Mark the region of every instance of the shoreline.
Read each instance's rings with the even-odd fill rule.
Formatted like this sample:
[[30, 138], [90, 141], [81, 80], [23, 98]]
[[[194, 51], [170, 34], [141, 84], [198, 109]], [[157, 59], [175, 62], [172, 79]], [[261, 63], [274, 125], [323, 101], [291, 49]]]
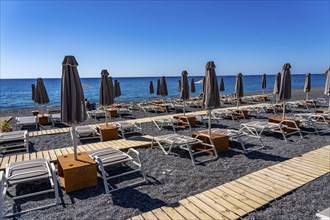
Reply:
[[[35, 105], [37, 106], [33, 107], [26, 107], [16, 108], [12, 109], [0, 110], [0, 116], [3, 117], [7, 115], [6, 112], [11, 111], [30, 110], [30, 111], [38, 109], [39, 107], [36, 103]], [[320, 97], [326, 98], [328, 96], [324, 95], [324, 88], [320, 87], [317, 88], [313, 88], [313, 89], [310, 94], [313, 94], [318, 93]], [[130, 103], [128, 102], [138, 103], [144, 101], [146, 101], [146, 99], [133, 99], [135, 100], [130, 100], [120, 101], [120, 103]], [[262, 91], [258, 91], [254, 92], [245, 92], [243, 96], [258, 95], [262, 94]], [[303, 93], [303, 89], [294, 89], [293, 88], [292, 93], [300, 93], [302, 92], [305, 96], [305, 93]], [[148, 101], [151, 100], [156, 100], [163, 99], [163, 97], [152, 97], [151, 99], [147, 99]], [[265, 95], [270, 94], [268, 95], [273, 95], [272, 92], [272, 90], [265, 90]], [[55, 109], [60, 109], [60, 106], [49, 106], [52, 110]], [[164, 99], [171, 98], [171, 99], [180, 98], [178, 97], [164, 97]], [[221, 92], [220, 94], [223, 94], [227, 95], [231, 94], [232, 96], [232, 93], [225, 93]], [[96, 104], [98, 108], [100, 106], [97, 102]], [[294, 98], [291, 100], [299, 100]]]

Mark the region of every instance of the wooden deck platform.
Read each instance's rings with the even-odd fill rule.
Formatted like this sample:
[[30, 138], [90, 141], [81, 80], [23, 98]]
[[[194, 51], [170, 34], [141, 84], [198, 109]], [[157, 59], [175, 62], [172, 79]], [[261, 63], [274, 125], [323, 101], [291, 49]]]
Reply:
[[[85, 152], [111, 147], [122, 150], [130, 148], [138, 148], [147, 147], [151, 146], [152, 137], [148, 135], [144, 136], [138, 137], [129, 140], [121, 139], [104, 142], [93, 143], [91, 144], [79, 145], [77, 148], [78, 152]], [[40, 158], [49, 158], [51, 162], [57, 162], [57, 156], [73, 153], [73, 147], [65, 147], [67, 148], [62, 148], [50, 150], [41, 151], [30, 153], [19, 154], [11, 155], [1, 158], [0, 159], [0, 170], [5, 169], [6, 165], [11, 162], [22, 161]]]
[[318, 149], [307, 153], [301, 156], [296, 157], [242, 177], [236, 180], [187, 198], [179, 201], [178, 203], [161, 207], [131, 218], [129, 220], [175, 219], [237, 219], [264, 206], [274, 200], [279, 198], [313, 180], [329, 172], [330, 170], [330, 145]]

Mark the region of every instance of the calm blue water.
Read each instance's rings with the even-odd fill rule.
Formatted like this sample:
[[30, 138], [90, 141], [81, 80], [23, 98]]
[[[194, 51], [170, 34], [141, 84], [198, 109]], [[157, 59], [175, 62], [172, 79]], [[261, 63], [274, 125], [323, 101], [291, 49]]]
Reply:
[[[31, 84], [36, 84], [36, 79], [0, 79], [0, 110], [4, 110], [21, 108], [32, 107], [36, 106], [31, 99]], [[156, 91], [156, 84], [158, 77], [138, 77], [134, 78], [113, 78], [119, 80], [121, 87], [122, 95], [119, 100], [123, 101], [144, 100], [150, 98], [149, 91], [149, 83], [152, 79]], [[50, 106], [59, 106], [61, 93], [60, 94], [61, 79], [44, 79], [45, 86], [48, 92], [50, 100]], [[81, 78], [82, 83], [92, 87], [84, 90], [85, 97], [92, 103], [98, 103], [99, 93], [100, 78]], [[250, 75], [243, 77], [244, 88], [244, 92], [255, 92], [262, 91], [261, 86], [261, 75]], [[178, 81], [181, 77], [167, 77], [167, 83], [169, 95], [168, 97], [179, 97], [178, 86]], [[326, 74], [313, 74], [311, 77], [312, 85], [312, 89], [324, 87], [326, 78]], [[234, 90], [235, 76], [221, 76], [224, 78], [225, 88], [225, 94], [231, 94]], [[305, 74], [300, 75], [292, 75], [292, 85], [293, 89], [303, 89], [305, 78]], [[267, 91], [272, 91], [275, 77], [274, 75], [267, 75]], [[200, 93], [202, 89], [202, 84], [196, 84], [196, 95]], [[203, 76], [195, 76], [195, 82], [201, 80]], [[190, 81], [192, 77], [189, 77], [189, 83]], [[157, 98], [154, 94], [153, 98]]]

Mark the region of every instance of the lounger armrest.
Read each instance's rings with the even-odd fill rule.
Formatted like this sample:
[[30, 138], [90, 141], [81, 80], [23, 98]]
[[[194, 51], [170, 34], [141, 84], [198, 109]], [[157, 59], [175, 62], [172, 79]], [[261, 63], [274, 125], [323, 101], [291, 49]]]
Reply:
[[131, 153], [129, 152], [133, 152], [138, 158], [140, 155], [140, 154], [137, 150], [133, 148], [129, 148], [128, 152], [126, 153], [129, 154]]
[[1, 215], [3, 214], [2, 211], [2, 200], [6, 193], [4, 189], [3, 191], [3, 187], [5, 179], [4, 171], [0, 171], [0, 193], [1, 199], [0, 197], [1, 204], [0, 211], [0, 217], [2, 220], [2, 216]]

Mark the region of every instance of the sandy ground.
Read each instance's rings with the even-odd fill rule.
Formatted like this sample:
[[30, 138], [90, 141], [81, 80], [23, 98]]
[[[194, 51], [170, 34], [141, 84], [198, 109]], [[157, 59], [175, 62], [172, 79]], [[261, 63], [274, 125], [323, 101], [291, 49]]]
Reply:
[[[244, 155], [238, 143], [231, 142], [229, 152], [221, 153], [218, 160], [195, 166], [192, 165], [188, 152], [176, 149], [170, 155], [166, 155], [158, 148], [139, 149], [149, 182], [135, 187], [127, 188], [106, 196], [101, 178], [96, 187], [90, 188], [67, 194], [62, 190], [61, 195], [62, 204], [48, 209], [29, 212], [18, 217], [22, 219], [125, 219], [159, 207], [168, 204], [175, 203], [179, 200], [236, 179], [250, 173], [324, 146], [330, 143], [330, 136], [328, 132], [319, 136], [315, 134], [304, 134], [304, 138], [300, 139], [298, 135], [291, 135], [288, 142], [283, 141], [281, 135], [266, 135], [264, 139], [266, 148]], [[329, 190], [330, 192], [329, 181], [330, 175], [328, 174], [319, 178], [261, 209], [256, 211], [245, 217], [247, 219], [315, 219], [315, 213], [328, 207], [330, 203]], [[56, 135], [46, 135], [30, 138], [32, 151], [36, 151], [71, 146], [72, 144], [69, 134], [60, 134]], [[52, 202], [52, 194], [44, 196], [37, 196], [32, 199], [18, 201], [17, 206], [13, 206], [11, 200], [5, 199], [5, 206], [7, 210], [31, 208], [39, 204], [46, 204]], [[239, 128], [240, 124], [256, 119], [252, 117], [251, 119], [235, 121], [222, 119], [220, 125], [214, 124], [213, 127], [226, 128]], [[167, 134], [173, 131], [169, 129], [158, 132], [153, 124], [144, 122], [145, 133], [152, 135]], [[38, 184], [25, 184], [17, 187], [11, 191], [19, 193], [44, 187], [44, 183]], [[31, 109], [1, 112], [2, 116], [30, 115]], [[206, 129], [202, 123], [191, 130], [182, 129], [177, 132], [190, 136], [192, 131]], [[309, 98], [324, 97], [321, 89], [313, 91]], [[294, 91], [292, 99], [303, 99], [306, 95], [299, 91]], [[140, 111], [134, 111], [132, 118], [138, 118], [148, 116]], [[264, 114], [257, 120], [264, 120], [273, 114]], [[93, 119], [88, 123], [99, 123]], [[130, 183], [131, 180], [124, 179]], [[119, 118], [114, 120], [123, 120]]]

